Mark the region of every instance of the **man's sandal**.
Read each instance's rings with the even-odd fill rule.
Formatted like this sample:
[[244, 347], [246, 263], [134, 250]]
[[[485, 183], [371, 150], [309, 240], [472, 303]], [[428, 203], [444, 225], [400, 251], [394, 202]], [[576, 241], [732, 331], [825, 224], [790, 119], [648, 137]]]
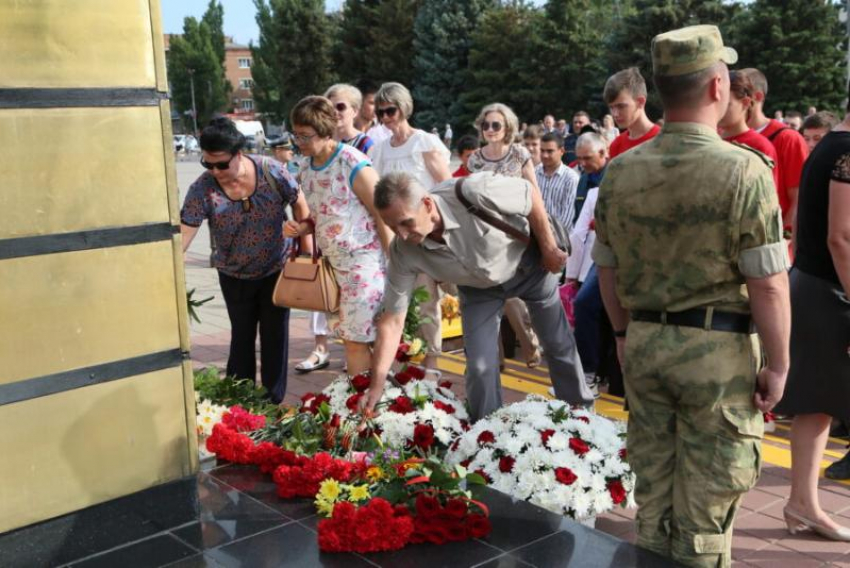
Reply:
[[309, 357], [295, 366], [295, 370], [301, 373], [308, 373], [312, 371], [322, 369], [329, 366], [330, 353], [321, 351], [315, 350], [311, 352]]

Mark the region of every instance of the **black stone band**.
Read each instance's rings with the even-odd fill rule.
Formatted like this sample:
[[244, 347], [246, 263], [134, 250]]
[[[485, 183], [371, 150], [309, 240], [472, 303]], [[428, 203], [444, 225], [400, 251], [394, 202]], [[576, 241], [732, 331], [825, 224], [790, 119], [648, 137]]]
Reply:
[[0, 109], [21, 108], [66, 108], [89, 107], [124, 107], [159, 106], [161, 101], [168, 98], [167, 94], [152, 88], [148, 89], [144, 88], [0, 88]]
[[184, 353], [179, 349], [165, 351], [53, 374], [0, 385], [0, 406], [32, 399], [93, 385], [122, 379], [147, 373], [180, 366], [184, 358]]
[[123, 246], [169, 240], [180, 231], [180, 227], [167, 223], [151, 224], [46, 235], [5, 239], [0, 239], [0, 260], [41, 255]]

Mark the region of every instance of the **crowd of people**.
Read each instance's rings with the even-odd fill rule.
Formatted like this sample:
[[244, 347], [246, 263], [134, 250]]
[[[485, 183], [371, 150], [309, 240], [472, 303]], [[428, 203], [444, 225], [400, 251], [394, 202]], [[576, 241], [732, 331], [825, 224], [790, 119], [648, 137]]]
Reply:
[[[466, 391], [473, 420], [501, 407], [499, 329], [503, 316], [511, 323], [527, 366], [548, 365], [554, 396], [576, 405], [591, 406], [601, 384], [628, 400], [628, 457], [637, 476], [638, 544], [692, 566], [730, 565], [732, 525], [742, 497], [758, 479], [761, 435], [777, 411], [792, 418], [792, 488], [785, 515], [790, 532], [808, 528], [829, 539], [850, 540], [850, 533], [821, 510], [817, 496], [819, 466], [833, 418], [850, 422], [850, 299], [850, 114], [840, 121], [828, 111], [766, 116], [768, 80], [757, 68], [729, 69], [738, 59], [715, 26], [695, 26], [658, 35], [652, 42], [653, 81], [665, 113], [656, 123], [646, 114], [647, 82], [635, 67], [613, 73], [601, 90], [610, 113], [597, 122], [581, 110], [569, 122], [547, 114], [538, 124], [521, 124], [512, 109], [498, 101], [483, 107], [474, 123], [475, 134], [454, 139], [449, 124], [443, 136], [413, 127], [414, 100], [404, 84], [334, 84], [322, 95], [307, 96], [291, 110], [290, 132], [267, 141], [275, 159], [245, 153], [244, 138], [226, 118], [214, 119], [199, 136], [205, 173], [190, 187], [181, 215], [184, 251], [205, 219], [217, 244], [213, 258], [233, 329], [227, 374], [255, 377], [254, 343], [260, 330], [262, 381], [273, 401], [280, 402], [286, 392], [289, 309], [272, 305], [271, 293], [290, 245], [311, 253], [316, 246], [332, 265], [340, 288], [340, 310], [332, 329], [326, 314], [311, 314], [315, 347], [294, 369], [307, 373], [329, 365], [328, 338], [334, 333], [343, 340], [348, 374], [370, 373], [372, 382], [361, 409], [368, 414], [379, 400], [398, 346], [413, 289], [424, 285], [430, 297], [422, 306], [426, 377], [437, 379], [441, 340], [439, 299], [443, 290], [459, 295], [467, 360]], [[452, 142], [461, 164], [453, 173], [449, 168]], [[850, 477], [850, 458], [836, 466]], [[559, 242], [560, 227], [568, 234], [568, 242]]]

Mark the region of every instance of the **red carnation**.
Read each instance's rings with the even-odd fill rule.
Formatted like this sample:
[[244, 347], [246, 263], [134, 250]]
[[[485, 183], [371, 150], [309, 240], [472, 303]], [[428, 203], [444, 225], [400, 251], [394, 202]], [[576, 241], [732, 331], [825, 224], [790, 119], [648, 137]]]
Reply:
[[363, 397], [363, 393], [357, 393], [350, 396], [347, 400], [345, 404], [348, 409], [352, 412], [356, 412], [358, 411], [360, 399]]
[[567, 485], [571, 485], [577, 480], [577, 476], [573, 473], [571, 469], [564, 467], [560, 467], [555, 469], [555, 476], [557, 481], [563, 484]]
[[621, 448], [618, 453], [619, 457], [624, 461], [628, 459], [628, 453], [626, 448]]
[[434, 401], [434, 407], [447, 413], [448, 414], [453, 414], [457, 411], [452, 405], [444, 403], [441, 401]]
[[404, 370], [414, 379], [420, 380], [425, 378], [425, 370], [419, 366], [413, 365], [410, 365]]
[[451, 389], [453, 385], [452, 381], [447, 380], [443, 380], [438, 382], [438, 386], [447, 389]]
[[388, 408], [389, 411], [394, 412], [401, 414], [405, 414], [410, 413], [416, 411], [412, 401], [409, 397], [403, 396], [398, 396]]
[[491, 444], [495, 442], [495, 436], [491, 431], [485, 430], [478, 436], [477, 440], [480, 445]]
[[[461, 461], [460, 464], [462, 467], [467, 468], [470, 464], [472, 460], [472, 458], [468, 458], [468, 459]], [[458, 440], [457, 439], [455, 443], [459, 443], [459, 438]]]
[[438, 499], [421, 493], [416, 499], [415, 504], [417, 515], [426, 519], [434, 517], [440, 513], [441, 507]]
[[587, 443], [578, 438], [570, 438], [569, 443], [569, 447], [579, 456], [583, 455], [589, 451], [590, 449]]
[[470, 430], [470, 426], [467, 420], [460, 420], [461, 427], [465, 432]]
[[410, 350], [410, 345], [407, 343], [401, 342], [398, 347], [395, 359], [402, 363], [408, 362], [410, 360], [410, 356], [408, 354], [409, 348]]
[[341, 417], [337, 414], [333, 414], [329, 423], [330, 428], [337, 428], [340, 426], [341, 422]]
[[368, 389], [371, 383], [370, 375], [365, 373], [360, 374], [356, 375], [351, 379], [351, 384], [354, 389], [358, 392], [362, 392]]
[[541, 439], [543, 446], [547, 446], [549, 439], [555, 434], [555, 430], [551, 429], [547, 429], [542, 431], [541, 432]]
[[490, 521], [486, 516], [479, 514], [470, 514], [467, 518], [467, 525], [473, 538], [482, 538], [486, 536], [491, 532], [492, 528]]
[[302, 403], [301, 412], [308, 412], [315, 415], [319, 412], [322, 403], [330, 402], [330, 397], [324, 394], [307, 393], [301, 397]]
[[610, 481], [607, 485], [608, 490], [613, 500], [614, 504], [619, 504], [623, 502], [626, 498], [626, 491], [621, 481], [617, 480], [613, 480], [615, 481]]
[[413, 378], [411, 374], [410, 375], [407, 371], [403, 371], [398, 373], [394, 376], [395, 381], [400, 385], [405, 385], [410, 382]]
[[589, 418], [585, 416], [577, 416], [576, 419], [577, 420], [581, 421], [587, 424], [591, 423], [590, 422]]
[[515, 463], [515, 459], [509, 456], [505, 456], [500, 458], [499, 463], [499, 470], [503, 473], [510, 473], [512, 470]]
[[461, 499], [454, 498], [447, 500], [444, 510], [445, 514], [449, 517], [455, 519], [461, 519], [466, 515], [468, 508], [467, 502]]
[[417, 424], [414, 429], [413, 438], [413, 444], [418, 447], [426, 450], [434, 444], [434, 429], [429, 424]]

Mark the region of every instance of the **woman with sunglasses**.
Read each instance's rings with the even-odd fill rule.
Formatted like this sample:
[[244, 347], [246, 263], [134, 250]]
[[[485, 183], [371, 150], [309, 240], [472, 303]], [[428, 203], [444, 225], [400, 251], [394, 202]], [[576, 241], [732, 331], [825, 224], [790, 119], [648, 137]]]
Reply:
[[371, 344], [376, 337], [375, 320], [383, 297], [386, 263], [385, 253], [391, 240], [391, 233], [374, 209], [373, 196], [378, 177], [367, 156], [358, 150], [335, 139], [338, 119], [336, 109], [326, 97], [309, 96], [298, 102], [291, 112], [290, 119], [295, 141], [308, 161], [301, 173], [301, 186], [310, 208], [310, 218], [302, 222], [288, 221], [284, 229], [285, 234], [292, 237], [313, 234], [318, 247], [332, 265], [340, 288], [339, 335], [343, 338], [348, 373], [353, 376], [369, 371], [371, 364]]
[[[537, 181], [532, 157], [529, 151], [522, 145], [514, 143], [518, 130], [518, 119], [510, 107], [501, 103], [492, 103], [484, 107], [475, 121], [476, 128], [486, 144], [470, 156], [467, 166], [471, 173], [486, 171], [510, 177], [521, 177], [537, 188]], [[531, 325], [531, 318], [525, 303], [516, 297], [506, 300], [504, 312], [519, 341], [521, 350], [527, 366], [532, 369], [541, 363], [541, 353], [539, 347], [539, 341]]]
[[[355, 148], [363, 153], [368, 155], [373, 145], [371, 138], [356, 128], [354, 124], [362, 105], [362, 96], [360, 90], [350, 84], [334, 84], [323, 95], [330, 100], [336, 112], [337, 121], [334, 139]], [[301, 373], [307, 373], [328, 367], [330, 363], [330, 355], [328, 345], [329, 328], [326, 314], [314, 311], [311, 315], [311, 331], [315, 340], [315, 347], [308, 357], [295, 366], [295, 370]]]
[[[436, 135], [412, 127], [409, 121], [413, 113], [413, 99], [408, 89], [399, 83], [390, 82], [382, 85], [375, 97], [376, 115], [379, 121], [392, 132], [392, 136], [375, 146], [372, 156], [375, 167], [382, 176], [392, 172], [403, 171], [415, 178], [421, 185], [429, 190], [438, 184], [451, 178], [449, 167], [450, 152]], [[437, 360], [442, 349], [441, 315], [437, 282], [423, 273], [416, 282], [417, 287], [424, 286], [430, 297], [428, 301], [421, 304], [420, 309], [423, 316], [430, 319], [431, 323], [420, 325], [419, 336], [428, 344], [424, 365], [431, 378], [439, 378], [441, 374], [437, 369]]]
[[362, 103], [362, 95], [356, 87], [346, 84], [334, 84], [323, 95], [330, 100], [336, 110], [337, 120], [337, 128], [335, 136], [337, 140], [354, 147], [363, 153], [369, 155], [374, 144], [370, 137], [356, 128], [354, 122], [359, 113]]
[[231, 341], [226, 375], [254, 380], [256, 376], [255, 344], [258, 328], [260, 333], [262, 383], [272, 401], [280, 404], [286, 392], [288, 355], [288, 328], [289, 310], [272, 305], [272, 293], [285, 256], [283, 229], [286, 205], [291, 205], [296, 219], [306, 218], [309, 213], [307, 204], [295, 181], [283, 165], [274, 160], [243, 153], [245, 138], [228, 118], [215, 118], [201, 132], [200, 145], [202, 153], [201, 163], [207, 170], [190, 186], [181, 213], [181, 233], [185, 253], [205, 219], [216, 242], [212, 263], [217, 270], [231, 325]]

